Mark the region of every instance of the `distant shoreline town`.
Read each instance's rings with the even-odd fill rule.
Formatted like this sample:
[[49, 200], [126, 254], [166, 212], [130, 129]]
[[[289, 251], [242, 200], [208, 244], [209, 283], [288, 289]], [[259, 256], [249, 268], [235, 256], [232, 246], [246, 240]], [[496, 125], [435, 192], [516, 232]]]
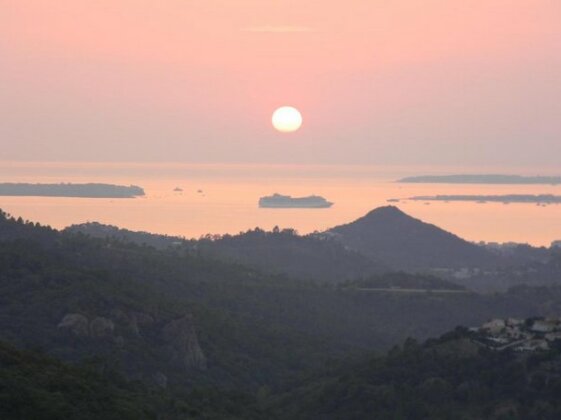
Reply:
[[0, 196], [41, 197], [63, 197], [86, 198], [133, 198], [146, 195], [143, 188], [134, 185], [126, 186], [107, 184], [94, 183], [78, 184], [67, 183], [51, 184], [8, 183], [0, 183]]

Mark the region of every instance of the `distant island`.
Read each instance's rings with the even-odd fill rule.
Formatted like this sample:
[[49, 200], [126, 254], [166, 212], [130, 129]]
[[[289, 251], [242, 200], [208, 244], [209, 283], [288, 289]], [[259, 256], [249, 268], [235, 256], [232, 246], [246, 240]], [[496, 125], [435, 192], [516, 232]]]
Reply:
[[294, 197], [277, 194], [273, 194], [272, 196], [261, 197], [259, 200], [259, 207], [264, 208], [327, 208], [332, 207], [333, 203], [320, 196]]
[[468, 175], [465, 174], [461, 175], [439, 175], [417, 176], [407, 177], [397, 180], [398, 183], [438, 183], [461, 184], [497, 184], [540, 185], [557, 185], [561, 184], [561, 176], [528, 176], [512, 175], [490, 174], [478, 174]]
[[549, 204], [557, 204], [561, 203], [561, 196], [548, 194], [534, 195], [511, 194], [507, 195], [446, 195], [424, 196], [415, 196], [407, 198], [408, 200], [421, 201], [464, 201], [484, 203], [487, 202], [514, 203], [526, 203]]
[[134, 198], [138, 196], [144, 196], [145, 192], [142, 188], [134, 185], [126, 186], [96, 183], [78, 184], [65, 183], [53, 184], [6, 183], [0, 183], [0, 196], [23, 196], [50, 197], [65, 197], [88, 198]]

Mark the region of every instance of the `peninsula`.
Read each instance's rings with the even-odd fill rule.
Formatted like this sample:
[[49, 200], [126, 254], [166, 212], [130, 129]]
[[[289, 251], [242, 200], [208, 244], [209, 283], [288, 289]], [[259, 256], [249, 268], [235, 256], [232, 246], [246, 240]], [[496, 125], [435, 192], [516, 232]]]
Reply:
[[458, 175], [438, 175], [416, 176], [407, 177], [397, 180], [398, 183], [436, 183], [459, 184], [501, 184], [524, 185], [557, 185], [561, 184], [561, 176], [528, 176], [512, 175], [490, 174], [462, 174]]
[[138, 196], [144, 196], [145, 192], [142, 188], [134, 185], [126, 186], [96, 183], [76, 184], [69, 183], [47, 184], [13, 183], [0, 183], [0, 196], [12, 196], [59, 197], [94, 198], [134, 198]]
[[485, 202], [516, 203], [556, 204], [561, 204], [561, 196], [548, 194], [535, 195], [513, 194], [507, 195], [445, 195], [423, 196], [415, 196], [407, 198], [407, 200], [422, 201], [463, 201], [484, 203]]

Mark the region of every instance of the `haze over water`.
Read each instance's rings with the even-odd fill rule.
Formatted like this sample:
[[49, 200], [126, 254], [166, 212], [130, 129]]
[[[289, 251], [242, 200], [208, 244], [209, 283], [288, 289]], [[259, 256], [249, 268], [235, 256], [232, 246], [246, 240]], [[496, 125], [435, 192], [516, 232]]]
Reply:
[[[482, 195], [493, 194], [561, 194], [561, 186], [539, 185], [466, 185], [432, 184], [400, 184], [393, 182], [398, 178], [411, 175], [463, 173], [499, 173], [531, 175], [556, 175], [555, 169], [462, 168], [409, 167], [301, 165], [184, 164], [108, 163], [19, 163], [1, 162], [0, 167], [0, 182], [63, 183], [99, 182], [126, 185], [135, 184], [144, 188], [147, 196], [134, 199], [93, 199], [37, 197], [0, 197], [0, 207], [11, 214], [58, 228], [89, 221], [96, 221], [129, 229], [189, 237], [198, 237], [205, 234], [237, 233], [257, 226], [268, 230], [277, 225], [282, 228], [295, 228], [302, 234], [352, 221], [378, 206], [388, 205], [387, 199], [408, 197], [417, 195], [458, 194]], [[554, 240], [561, 239], [561, 205], [538, 206], [534, 204], [462, 203], [400, 201], [394, 204], [410, 215], [434, 224], [471, 241], [525, 242], [537, 245], [548, 245]], [[331, 209], [260, 209], [257, 204], [259, 197], [274, 193], [301, 196], [316, 194], [336, 203]], [[178, 186], [183, 192], [173, 192]]]
[[[398, 185], [391, 182], [405, 175], [467, 173], [558, 174], [560, 152], [561, 54], [560, 0], [454, 1], [432, 0], [285, 2], [242, 1], [166, 2], [58, 0], [54, 1], [10, 1], [0, 12], [0, 161], [0, 169], [1, 181], [30, 182], [101, 182], [138, 185], [146, 189], [147, 197], [133, 200], [103, 200], [0, 197], [0, 206], [15, 215], [60, 227], [93, 220], [129, 228], [192, 237], [207, 233], [234, 233], [254, 227], [293, 227], [304, 233], [351, 221], [392, 198], [436, 194], [560, 193], [557, 186]], [[411, 215], [436, 224], [470, 240], [517, 241], [543, 245], [561, 237], [560, 206], [403, 202], [397, 204]], [[294, 195], [319, 194], [336, 204], [328, 210], [258, 209], [258, 197], [275, 193]], [[275, 109], [288, 105], [298, 109], [304, 122], [299, 130], [287, 135], [272, 128], [270, 119]], [[151, 164], [74, 163], [79, 161], [118, 162], [155, 162]], [[36, 163], [45, 161], [68, 162], [63, 164]], [[169, 161], [198, 163], [172, 165]], [[183, 194], [173, 193], [175, 187], [183, 188]]]

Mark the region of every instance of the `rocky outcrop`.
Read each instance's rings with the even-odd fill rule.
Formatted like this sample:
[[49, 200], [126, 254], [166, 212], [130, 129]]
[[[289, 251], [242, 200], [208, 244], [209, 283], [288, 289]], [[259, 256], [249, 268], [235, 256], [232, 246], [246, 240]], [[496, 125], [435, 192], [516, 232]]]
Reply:
[[102, 338], [112, 336], [115, 326], [112, 320], [102, 317], [97, 317], [91, 321], [89, 326], [90, 328], [90, 336], [93, 338]]
[[70, 313], [66, 314], [58, 325], [58, 329], [65, 330], [76, 336], [83, 337], [89, 336], [89, 321], [84, 315], [76, 313]]
[[204, 370], [207, 366], [207, 360], [199, 344], [197, 336], [193, 325], [192, 316], [188, 315], [169, 322], [165, 325], [162, 331], [162, 338], [166, 344], [168, 353], [172, 363], [185, 369], [199, 369]]
[[100, 339], [112, 336], [115, 328], [114, 322], [110, 319], [102, 317], [96, 317], [90, 322], [86, 316], [78, 313], [70, 313], [65, 315], [57, 327], [61, 330], [64, 330], [75, 336], [82, 337], [88, 337]]
[[65, 334], [77, 338], [85, 338], [85, 340], [70, 340], [73, 344], [90, 345], [96, 345], [110, 346], [123, 352], [124, 360], [137, 360], [136, 350], [152, 348], [157, 351], [159, 360], [158, 367], [162, 371], [150, 372], [133, 362], [129, 363], [125, 362], [128, 377], [146, 380], [159, 387], [164, 388], [168, 387], [168, 379], [167, 374], [172, 371], [192, 372], [194, 370], [205, 370], [207, 366], [207, 359], [200, 345], [191, 315], [187, 315], [174, 319], [161, 319], [155, 320], [150, 314], [115, 308], [103, 316], [92, 315], [88, 317], [79, 313], [67, 313], [58, 324], [58, 329]]
[[154, 323], [154, 318], [150, 315], [140, 312], [133, 312], [135, 311], [128, 312], [118, 309], [111, 312], [111, 316], [120, 324], [133, 335], [137, 337], [141, 337], [141, 330], [152, 327]]
[[129, 312], [130, 325], [131, 329], [136, 330], [139, 336], [142, 330], [150, 328], [154, 325], [155, 321], [151, 315], [140, 312]]

